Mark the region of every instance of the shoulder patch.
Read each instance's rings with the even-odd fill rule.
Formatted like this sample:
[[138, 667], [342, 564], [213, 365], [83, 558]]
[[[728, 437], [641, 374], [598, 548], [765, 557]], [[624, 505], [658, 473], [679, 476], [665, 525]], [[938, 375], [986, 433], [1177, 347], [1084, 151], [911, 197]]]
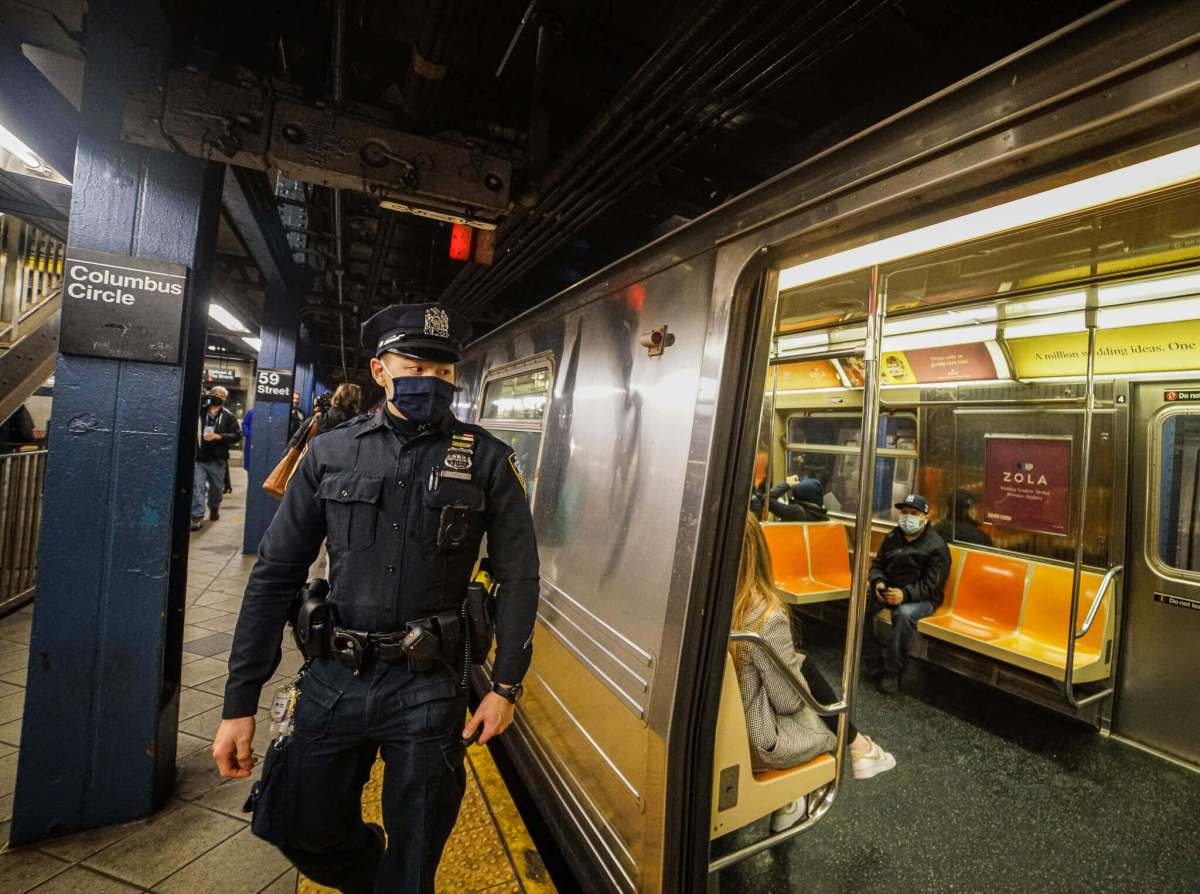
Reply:
[[515, 453], [510, 453], [508, 457], [508, 463], [512, 471], [521, 487], [524, 496], [528, 498], [526, 482]]

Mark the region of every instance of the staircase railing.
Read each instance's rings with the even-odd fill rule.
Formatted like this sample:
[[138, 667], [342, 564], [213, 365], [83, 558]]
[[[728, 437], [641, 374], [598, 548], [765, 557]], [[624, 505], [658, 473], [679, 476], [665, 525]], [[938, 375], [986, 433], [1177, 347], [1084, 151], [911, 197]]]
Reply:
[[34, 449], [0, 455], [0, 617], [32, 601], [36, 578], [38, 536], [42, 514], [44, 477], [48, 450]]
[[0, 348], [10, 347], [25, 334], [40, 325], [51, 300], [56, 297], [62, 281], [65, 246], [61, 241], [33, 225], [11, 215], [0, 214]]

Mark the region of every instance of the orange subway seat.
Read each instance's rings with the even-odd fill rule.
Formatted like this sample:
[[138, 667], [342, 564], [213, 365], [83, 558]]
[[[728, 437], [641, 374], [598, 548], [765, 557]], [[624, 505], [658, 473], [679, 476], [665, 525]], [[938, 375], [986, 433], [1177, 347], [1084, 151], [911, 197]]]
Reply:
[[1020, 617], [1027, 567], [1027, 562], [984, 553], [968, 552], [955, 590], [952, 609], [944, 614], [936, 614], [920, 622], [920, 626], [936, 636], [942, 631], [984, 641], [989, 641], [1015, 633]]
[[810, 574], [808, 552], [804, 535], [804, 526], [796, 523], [777, 523], [761, 525], [772, 561], [776, 586], [788, 592], [807, 593], [829, 588], [814, 587]]
[[812, 577], [821, 583], [827, 585], [826, 589], [848, 589], [851, 584], [851, 573], [845, 528], [839, 522], [807, 524], [810, 569]]
[[[1069, 613], [1073, 573], [1071, 568], [1035, 564], [1019, 632], [998, 641], [994, 645], [1018, 652], [1043, 663], [1066, 668], [1067, 617]], [[1108, 598], [1102, 604], [1088, 633], [1077, 641], [1074, 665], [1078, 667], [1098, 661], [1104, 649], [1108, 612]], [[1081, 577], [1079, 602], [1075, 626], [1081, 625], [1101, 582], [1101, 575], [1085, 571]]]

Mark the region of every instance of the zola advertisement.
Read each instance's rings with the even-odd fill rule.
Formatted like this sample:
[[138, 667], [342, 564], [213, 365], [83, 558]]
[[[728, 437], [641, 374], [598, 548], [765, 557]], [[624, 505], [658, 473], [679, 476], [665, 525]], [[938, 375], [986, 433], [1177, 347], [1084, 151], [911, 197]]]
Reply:
[[1070, 487], [1072, 440], [1068, 437], [1028, 437], [990, 434], [985, 436], [985, 452], [984, 513], [989, 522], [1013, 528], [1062, 536], [1067, 534], [1070, 510]]

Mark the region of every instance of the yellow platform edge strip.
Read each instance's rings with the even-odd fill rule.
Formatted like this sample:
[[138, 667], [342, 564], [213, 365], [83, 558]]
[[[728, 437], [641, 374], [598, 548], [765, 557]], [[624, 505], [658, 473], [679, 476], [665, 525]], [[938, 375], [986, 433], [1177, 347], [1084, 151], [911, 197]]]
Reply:
[[558, 894], [556, 889], [515, 804], [487, 747], [471, 747], [468, 756], [482, 794], [497, 827], [521, 886], [527, 894]]

